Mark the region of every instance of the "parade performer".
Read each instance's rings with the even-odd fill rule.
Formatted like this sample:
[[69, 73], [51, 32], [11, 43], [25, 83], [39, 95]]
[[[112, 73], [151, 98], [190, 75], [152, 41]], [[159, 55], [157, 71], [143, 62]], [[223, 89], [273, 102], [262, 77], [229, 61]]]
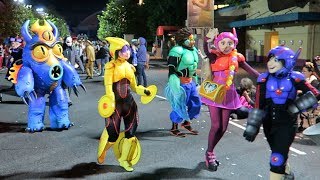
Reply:
[[[208, 146], [205, 155], [206, 164], [209, 170], [216, 171], [219, 165], [219, 161], [217, 161], [214, 149], [216, 145], [222, 137], [226, 130], [229, 122], [229, 118], [231, 111], [241, 107], [241, 103], [234, 84], [234, 76], [235, 76], [239, 66], [257, 78], [259, 73], [246, 63], [243, 55], [237, 52], [236, 47], [238, 40], [235, 29], [233, 27], [233, 33], [229, 32], [223, 32], [219, 34], [216, 30], [213, 34], [212, 30], [208, 32], [204, 45], [204, 50], [210, 60], [208, 63], [209, 71], [207, 79], [202, 83], [199, 91], [200, 93], [202, 102], [207, 105], [210, 113], [211, 122], [211, 126], [208, 138]], [[209, 49], [209, 42], [215, 42]]]
[[194, 135], [198, 135], [198, 131], [194, 130], [191, 126], [190, 120], [197, 118], [199, 116], [201, 105], [200, 97], [196, 88], [197, 77], [196, 72], [198, 64], [198, 53], [196, 48], [194, 47], [195, 41], [194, 37], [190, 29], [186, 28], [183, 28], [175, 33], [175, 38], [177, 45], [172, 48], [169, 53], [168, 61], [169, 71], [169, 80], [165, 89], [165, 94], [167, 98], [170, 103], [172, 110], [170, 114], [170, 118], [172, 122], [172, 127], [170, 133], [175, 136], [181, 137], [185, 137], [185, 133], [180, 132], [178, 128], [178, 123], [183, 123], [180, 125]]
[[[105, 127], [101, 135], [99, 145], [98, 147], [97, 160], [100, 164], [104, 163], [107, 151], [113, 145], [115, 155], [122, 167], [127, 171], [133, 171], [132, 166], [136, 164], [139, 161], [141, 148], [138, 139], [134, 136], [138, 125], [138, 114], [137, 105], [131, 93], [131, 90], [141, 96], [141, 102], [144, 104], [151, 102], [157, 93], [157, 88], [154, 84], [148, 87], [138, 86], [135, 77], [135, 67], [126, 61], [130, 58], [130, 46], [128, 42], [123, 39], [115, 37], [107, 37], [106, 40], [110, 43], [109, 51], [113, 59], [105, 65], [104, 81], [106, 94], [99, 99], [98, 107], [99, 113], [105, 120]], [[120, 128], [121, 120], [122, 118], [125, 126], [125, 131], [120, 134]]]
[[[259, 132], [261, 124], [263, 124], [263, 130], [271, 149], [270, 164], [270, 180], [294, 179], [293, 173], [291, 172], [287, 162], [288, 158], [289, 149], [295, 137], [297, 124], [297, 113], [298, 113], [314, 106], [320, 98], [319, 92], [305, 80], [304, 74], [292, 70], [301, 51], [301, 47], [296, 53], [290, 49], [284, 46], [277, 46], [269, 51], [267, 66], [268, 72], [262, 73], [257, 80], [257, 92], [255, 108], [249, 113], [246, 130], [243, 135], [248, 141], [252, 142]], [[301, 90], [304, 95], [303, 95], [297, 99], [297, 90]]]
[[69, 119], [68, 110], [68, 102], [66, 97], [66, 93], [61, 86], [62, 80], [68, 87], [72, 87], [76, 95], [78, 95], [77, 86], [81, 86], [85, 90], [75, 69], [64, 60], [62, 48], [58, 35], [58, 30], [54, 24], [49, 21], [44, 20], [42, 21], [37, 20], [31, 27], [31, 31], [35, 34], [32, 37], [28, 30], [30, 20], [27, 20], [22, 27], [21, 32], [26, 43], [23, 52], [22, 63], [15, 63], [11, 69], [9, 78], [15, 85], [15, 91], [29, 107], [28, 118], [28, 126], [25, 131], [32, 132], [42, 131], [44, 128], [44, 122], [46, 103], [45, 95], [49, 93], [49, 116], [51, 129], [57, 130], [68, 129], [72, 124]]

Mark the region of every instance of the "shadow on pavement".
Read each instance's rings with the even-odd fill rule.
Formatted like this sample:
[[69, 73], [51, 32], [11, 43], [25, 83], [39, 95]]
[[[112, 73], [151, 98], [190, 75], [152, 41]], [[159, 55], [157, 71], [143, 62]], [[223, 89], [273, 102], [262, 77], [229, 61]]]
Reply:
[[0, 122], [0, 133], [5, 133], [20, 132], [25, 132], [25, 127], [26, 129], [27, 125], [26, 123], [10, 123]]
[[26, 172], [11, 174], [0, 176], [0, 179], [29, 179], [48, 178], [85, 178], [86, 176], [99, 174], [114, 173], [122, 173], [126, 172], [122, 167], [113, 165], [98, 165], [98, 164], [94, 162], [89, 162], [91, 163], [84, 163], [78, 164], [72, 167], [71, 169], [54, 171], [46, 172]]
[[164, 137], [173, 136], [168, 132], [171, 130], [167, 129], [159, 129], [155, 130], [151, 130], [142, 132], [136, 132], [136, 134], [135, 134], [139, 140], [149, 140], [148, 137]]
[[[162, 137], [173, 136], [169, 133], [169, 129], [163, 129], [159, 130], [151, 130], [143, 132], [136, 132], [135, 135], [139, 140], [151, 140], [147, 138], [150, 137]], [[100, 140], [100, 135], [96, 135], [98, 136], [93, 136], [92, 139]], [[155, 141], [155, 139], [152, 139], [152, 141]]]
[[168, 179], [206, 179], [223, 180], [220, 178], [207, 177], [203, 177], [196, 175], [202, 170], [207, 170], [206, 165], [205, 167], [205, 162], [200, 162], [195, 169], [179, 168], [175, 167], [161, 168], [156, 170], [152, 173], [144, 173], [132, 178], [129, 178], [129, 180], [151, 179], [153, 180]]

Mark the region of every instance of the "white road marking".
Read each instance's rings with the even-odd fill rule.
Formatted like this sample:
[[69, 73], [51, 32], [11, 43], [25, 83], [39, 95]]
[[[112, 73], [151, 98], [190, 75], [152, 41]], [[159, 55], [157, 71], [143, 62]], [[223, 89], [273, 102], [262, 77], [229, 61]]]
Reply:
[[158, 95], [155, 95], [155, 97], [165, 100], [168, 100], [166, 98]]
[[[292, 147], [290, 147], [290, 151], [292, 151], [300, 155], [305, 155], [308, 154], [304, 152], [299, 150]], [[238, 124], [232, 121], [229, 121], [229, 123], [241, 129], [245, 130], [246, 128], [245, 127]], [[158, 95], [156, 95], [156, 97], [164, 100], [168, 100], [166, 98]]]
[[[304, 152], [299, 150], [292, 147], [290, 147], [290, 151], [291, 151], [297, 154], [301, 155], [305, 155], [308, 154]], [[245, 127], [238, 124], [232, 121], [229, 121], [229, 123], [241, 129], [245, 130], [246, 128]]]

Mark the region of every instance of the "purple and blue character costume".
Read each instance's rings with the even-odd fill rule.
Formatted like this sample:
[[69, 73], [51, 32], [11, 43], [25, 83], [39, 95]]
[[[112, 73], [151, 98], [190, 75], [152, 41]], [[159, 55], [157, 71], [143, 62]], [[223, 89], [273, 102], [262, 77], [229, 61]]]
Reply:
[[[297, 122], [297, 113], [292, 113], [292, 109], [298, 109], [300, 112], [307, 108], [307, 102], [296, 100], [297, 96], [297, 90], [301, 90], [304, 94], [313, 96], [311, 99], [310, 107], [317, 103], [319, 97], [319, 93], [316, 89], [306, 82], [303, 74], [293, 70], [296, 61], [301, 51], [301, 48], [295, 53], [289, 48], [282, 46], [278, 46], [270, 50], [268, 57], [269, 61], [278, 62], [282, 64], [282, 68], [276, 71], [271, 73], [273, 66], [268, 64], [269, 71], [260, 75], [257, 80], [257, 92], [255, 109], [251, 112], [249, 114], [247, 125], [244, 135], [248, 141], [253, 141], [258, 133], [262, 123], [263, 125], [263, 130], [271, 149], [270, 164], [270, 178], [277, 178], [293, 176], [287, 164], [289, 149], [293, 141], [296, 134]], [[299, 107], [301, 103], [305, 107]], [[311, 91], [313, 95], [308, 91]], [[314, 96], [317, 96], [317, 99]]]
[[29, 107], [28, 118], [28, 126], [25, 131], [31, 132], [42, 131], [44, 128], [44, 122], [46, 102], [45, 94], [49, 94], [49, 116], [51, 129], [61, 130], [62, 129], [68, 129], [72, 124], [69, 119], [68, 110], [68, 103], [66, 93], [61, 86], [62, 81], [69, 87], [72, 87], [76, 95], [78, 95], [77, 86], [81, 86], [85, 90], [75, 69], [65, 61], [62, 52], [62, 47], [59, 41], [58, 29], [54, 24], [49, 21], [44, 20], [40, 26], [39, 19], [31, 26], [31, 31], [35, 34], [31, 36], [28, 30], [29, 22], [31, 21], [27, 20], [24, 24], [21, 30], [23, 37], [26, 42], [23, 53], [22, 64], [15, 64], [13, 68], [11, 68], [10, 78], [15, 84], [15, 89], [17, 93]]

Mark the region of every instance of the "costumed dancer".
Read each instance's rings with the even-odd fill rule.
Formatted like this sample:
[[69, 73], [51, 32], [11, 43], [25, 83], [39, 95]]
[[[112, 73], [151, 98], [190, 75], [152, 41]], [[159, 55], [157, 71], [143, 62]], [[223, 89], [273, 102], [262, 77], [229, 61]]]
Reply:
[[[140, 101], [144, 104], [151, 102], [157, 93], [157, 88], [154, 84], [146, 88], [140, 85], [138, 87], [135, 76], [135, 67], [126, 61], [130, 58], [130, 46], [128, 42], [123, 39], [115, 37], [107, 37], [106, 39], [110, 45], [109, 50], [113, 59], [105, 65], [104, 81], [106, 94], [99, 99], [98, 107], [99, 113], [105, 120], [105, 127], [100, 138], [99, 146], [98, 147], [97, 160], [99, 164], [104, 163], [107, 151], [113, 145], [115, 155], [122, 167], [127, 171], [133, 171], [133, 167], [140, 159], [141, 148], [138, 139], [134, 136], [138, 125], [138, 114], [137, 105], [131, 93], [131, 90], [142, 96]], [[120, 134], [120, 128], [121, 120], [122, 118], [125, 126], [125, 131]]]
[[58, 30], [56, 26], [49, 21], [43, 20], [41, 24], [38, 19], [31, 27], [31, 31], [35, 34], [32, 37], [29, 31], [29, 20], [27, 20], [22, 27], [21, 32], [26, 43], [23, 52], [22, 64], [20, 63], [15, 63], [11, 69], [9, 78], [15, 85], [15, 91], [29, 107], [28, 118], [28, 126], [25, 131], [31, 132], [42, 131], [44, 128], [44, 122], [46, 103], [45, 95], [49, 93], [49, 116], [51, 129], [58, 130], [67, 129], [74, 124], [69, 121], [68, 108], [68, 102], [66, 97], [66, 93], [61, 86], [62, 81], [69, 87], [72, 87], [76, 95], [78, 95], [78, 91], [77, 86], [81, 86], [85, 90], [75, 69], [64, 60], [62, 45], [59, 41]]
[[[289, 149], [295, 137], [297, 124], [297, 114], [316, 105], [320, 97], [318, 90], [309, 84], [302, 73], [293, 70], [297, 59], [301, 51], [301, 47], [296, 53], [287, 47], [283, 46], [277, 46], [269, 51], [267, 66], [268, 71], [260, 75], [257, 80], [257, 92], [255, 108], [249, 114], [246, 130], [243, 135], [248, 141], [252, 142], [259, 132], [261, 124], [263, 124], [263, 131], [271, 149], [270, 164], [270, 180], [294, 179], [293, 173], [290, 170], [288, 163], [288, 157]], [[297, 99], [297, 90], [301, 90], [303, 95]]]
[[169, 80], [165, 89], [165, 94], [171, 106], [172, 110], [170, 114], [170, 119], [172, 122], [172, 127], [170, 131], [171, 134], [178, 137], [185, 137], [185, 133], [180, 132], [178, 128], [178, 124], [182, 122], [181, 127], [185, 129], [194, 135], [198, 135], [199, 132], [191, 127], [190, 121], [198, 117], [200, 113], [201, 105], [200, 97], [196, 88], [197, 76], [196, 72], [198, 65], [198, 50], [194, 46], [195, 40], [191, 30], [187, 28], [183, 28], [175, 33], [175, 39], [177, 44], [170, 50], [168, 59], [169, 73]]
[[[210, 30], [204, 43], [204, 50], [211, 61], [207, 61], [208, 67], [207, 79], [202, 83], [199, 91], [202, 98], [202, 102], [207, 105], [210, 113], [211, 123], [208, 139], [208, 146], [205, 155], [206, 164], [209, 170], [216, 171], [219, 165], [219, 161], [216, 159], [216, 155], [214, 151], [215, 147], [222, 137], [227, 129], [228, 124], [231, 111], [241, 107], [241, 103], [234, 84], [234, 77], [240, 66], [250, 74], [258, 78], [259, 73], [246, 63], [243, 55], [237, 52], [236, 47], [238, 40], [236, 31], [233, 27], [233, 32], [223, 32], [218, 34], [217, 30]], [[208, 43], [213, 41], [214, 45], [210, 45], [210, 49]]]
[[165, 89], [165, 94], [171, 106], [172, 110], [170, 114], [170, 118], [172, 122], [172, 127], [170, 131], [171, 134], [178, 137], [185, 137], [185, 133], [180, 132], [178, 128], [178, 123], [182, 123], [181, 127], [185, 129], [194, 135], [198, 135], [198, 131], [194, 130], [191, 126], [190, 120], [194, 119], [198, 117], [200, 113], [201, 105], [200, 97], [197, 90], [196, 86], [197, 78], [196, 72], [198, 64], [198, 51], [194, 46], [195, 40], [191, 30], [187, 28], [182, 28], [175, 33], [175, 38], [177, 45], [172, 48], [169, 53], [168, 61], [169, 71], [169, 80]]

